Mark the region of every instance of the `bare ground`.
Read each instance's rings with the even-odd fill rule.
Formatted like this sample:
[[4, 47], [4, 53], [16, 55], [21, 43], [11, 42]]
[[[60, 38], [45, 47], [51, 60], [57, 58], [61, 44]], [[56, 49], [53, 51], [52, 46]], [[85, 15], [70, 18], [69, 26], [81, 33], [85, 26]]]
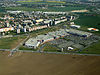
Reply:
[[9, 52], [0, 52], [0, 75], [100, 75], [100, 56], [86, 56], [70, 55], [64, 55], [48, 54], [32, 53], [21, 53], [19, 52], [15, 53], [15, 55], [11, 57], [8, 57]]

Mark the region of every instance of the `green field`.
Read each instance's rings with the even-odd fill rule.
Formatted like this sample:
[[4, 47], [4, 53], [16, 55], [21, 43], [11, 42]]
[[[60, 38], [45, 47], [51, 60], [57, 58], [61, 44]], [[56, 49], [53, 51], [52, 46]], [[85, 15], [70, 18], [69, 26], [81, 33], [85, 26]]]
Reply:
[[[66, 3], [67, 2], [57, 1], [34, 1], [28, 0], [30, 1], [18, 1], [18, 3], [23, 4], [19, 7], [7, 7], [4, 9], [9, 10], [17, 10], [30, 11], [68, 11], [77, 10], [86, 9], [86, 6], [78, 4]], [[46, 4], [48, 8], [45, 9], [39, 8], [38, 7], [46, 6]], [[59, 7], [62, 6], [65, 5], [65, 7]], [[56, 8], [56, 6], [57, 6], [57, 7]]]
[[59, 48], [58, 48], [53, 45], [49, 43], [46, 43], [42, 50], [44, 51], [53, 52], [58, 52], [59, 50]]
[[46, 2], [42, 1], [40, 1], [36, 0], [38, 1], [17, 1], [18, 3], [25, 4], [43, 4], [56, 5], [65, 4], [67, 2], [55, 1], [44, 1]]
[[78, 53], [82, 53], [91, 54], [100, 54], [100, 40], [99, 42], [93, 45], [92, 45], [89, 47]]
[[47, 9], [39, 9], [35, 8], [23, 7], [7, 7], [4, 9], [9, 10], [18, 10], [23, 11], [21, 10], [26, 11], [50, 11]]
[[21, 36], [19, 37], [15, 37], [5, 38], [1, 38], [0, 41], [0, 49], [12, 49], [16, 47], [20, 42], [26, 38], [25, 36]]
[[0, 7], [0, 12], [5, 12], [5, 9]]
[[57, 11], [68, 11], [77, 10], [81, 10], [86, 8], [84, 7], [76, 7], [72, 6], [69, 6], [65, 7], [51, 7], [47, 8], [50, 10]]
[[26, 11], [66, 11], [79, 10], [85, 9], [85, 7], [75, 7], [71, 6], [65, 7], [49, 7], [46, 9], [44, 9], [40, 8], [42, 9], [38, 8], [30, 7], [25, 6], [21, 6], [19, 7], [7, 7], [4, 9], [9, 10], [19, 10], [23, 11], [21, 10]]
[[[75, 24], [87, 27], [92, 27], [100, 29], [100, 15], [94, 14], [91, 15], [87, 14], [78, 14], [81, 16], [73, 22], [75, 22]], [[100, 32], [100, 31], [98, 32], [99, 34]]]

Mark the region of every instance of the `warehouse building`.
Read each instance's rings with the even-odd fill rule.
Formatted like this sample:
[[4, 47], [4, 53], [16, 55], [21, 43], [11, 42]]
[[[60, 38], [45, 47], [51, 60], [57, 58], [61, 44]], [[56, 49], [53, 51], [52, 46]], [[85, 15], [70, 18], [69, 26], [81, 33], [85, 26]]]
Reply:
[[65, 48], [73, 45], [74, 43], [71, 41], [65, 41], [67, 42], [59, 45], [58, 46], [58, 47], [63, 48]]
[[26, 47], [32, 48], [36, 49], [39, 45], [49, 41], [54, 40], [54, 37], [53, 37], [49, 35], [39, 35], [35, 38], [30, 38], [25, 44]]
[[57, 36], [55, 32], [50, 32], [47, 34], [54, 37], [54, 39], [57, 39], [61, 37], [58, 35]]
[[31, 48], [35, 48], [39, 46], [39, 45], [49, 41], [51, 41], [55, 39], [57, 39], [63, 36], [70, 35], [64, 31], [66, 30], [60, 29], [59, 31], [51, 32], [48, 33], [44, 35], [38, 35], [38, 36], [34, 38], [30, 38], [25, 44], [25, 46]]
[[[59, 47], [62, 48], [66, 47], [71, 46], [74, 44], [75, 40], [75, 37], [74, 35], [76, 35], [84, 37], [88, 37], [92, 35], [92, 33], [81, 31], [74, 29], [59, 29], [59, 30], [54, 32], [50, 32], [44, 35], [38, 35], [38, 36], [34, 38], [30, 38], [25, 44], [26, 47], [33, 48], [37, 48], [39, 45], [44, 43], [47, 42], [57, 39], [59, 39], [61, 37], [66, 36], [71, 34], [74, 36], [72, 37], [68, 37], [73, 39], [71, 40], [74, 40], [74, 41], [68, 41], [63, 44], [60, 44]], [[78, 44], [73, 46], [77, 48], [81, 48], [84, 47]], [[84, 39], [83, 42], [84, 44]], [[81, 41], [82, 43], [82, 40]]]
[[66, 29], [66, 32], [73, 35], [76, 35], [84, 37], [88, 37], [92, 35], [92, 33], [87, 32], [74, 29]]
[[37, 41], [39, 40], [35, 38], [30, 38], [25, 44], [26, 47], [30, 48], [34, 48], [35, 49], [39, 46], [40, 42], [41, 41]]
[[54, 37], [50, 36], [51, 35], [46, 35], [42, 40], [43, 43], [54, 40]]

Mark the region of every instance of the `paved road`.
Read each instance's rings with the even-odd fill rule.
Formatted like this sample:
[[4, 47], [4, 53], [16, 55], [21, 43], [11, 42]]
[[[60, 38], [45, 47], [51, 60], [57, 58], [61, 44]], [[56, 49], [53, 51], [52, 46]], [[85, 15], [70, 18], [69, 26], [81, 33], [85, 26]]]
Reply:
[[70, 53], [58, 52], [48, 52], [42, 51], [42, 48], [46, 45], [44, 45], [40, 48], [41, 49], [36, 51], [26, 50], [19, 50], [19, 47], [31, 36], [28, 35], [26, 39], [21, 42], [18, 46], [15, 47], [17, 48], [11, 49], [0, 49], [0, 51], [10, 51], [10, 54], [8, 55], [12, 56], [15, 52], [27, 52], [38, 53], [42, 53], [55, 54], [68, 54], [77, 55], [81, 55], [94, 56], [100, 56], [100, 54], [84, 54], [74, 53]]
[[42, 53], [55, 54], [68, 54], [77, 55], [81, 55], [94, 56], [100, 56], [100, 54], [86, 54], [74, 53], [70, 53], [58, 52], [44, 52], [46, 51], [42, 52], [37, 51], [25, 50], [18, 50], [24, 52], [29, 52], [38, 53]]
[[37, 53], [41, 53], [54, 54], [67, 54], [76, 55], [80, 55], [93, 56], [100, 56], [100, 54], [86, 54], [74, 53], [70, 53], [58, 52], [44, 52], [46, 51], [42, 52], [38, 50], [39, 51], [26, 50], [16, 50], [18, 51], [13, 50], [13, 52], [10, 50], [12, 49], [0, 49], [0, 51], [10, 51], [12, 53], [8, 54], [11, 55], [15, 52], [27, 52]]

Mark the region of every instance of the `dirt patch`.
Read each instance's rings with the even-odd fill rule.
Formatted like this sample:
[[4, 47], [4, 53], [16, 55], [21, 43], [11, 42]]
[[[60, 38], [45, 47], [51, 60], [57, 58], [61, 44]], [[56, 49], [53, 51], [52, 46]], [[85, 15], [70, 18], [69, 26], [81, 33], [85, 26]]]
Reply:
[[48, 54], [32, 53], [19, 53], [21, 52], [15, 53], [16, 54], [12, 57], [8, 57], [9, 52], [0, 52], [0, 75], [99, 75], [100, 73], [100, 57], [98, 56], [86, 56], [70, 55], [64, 55]]

